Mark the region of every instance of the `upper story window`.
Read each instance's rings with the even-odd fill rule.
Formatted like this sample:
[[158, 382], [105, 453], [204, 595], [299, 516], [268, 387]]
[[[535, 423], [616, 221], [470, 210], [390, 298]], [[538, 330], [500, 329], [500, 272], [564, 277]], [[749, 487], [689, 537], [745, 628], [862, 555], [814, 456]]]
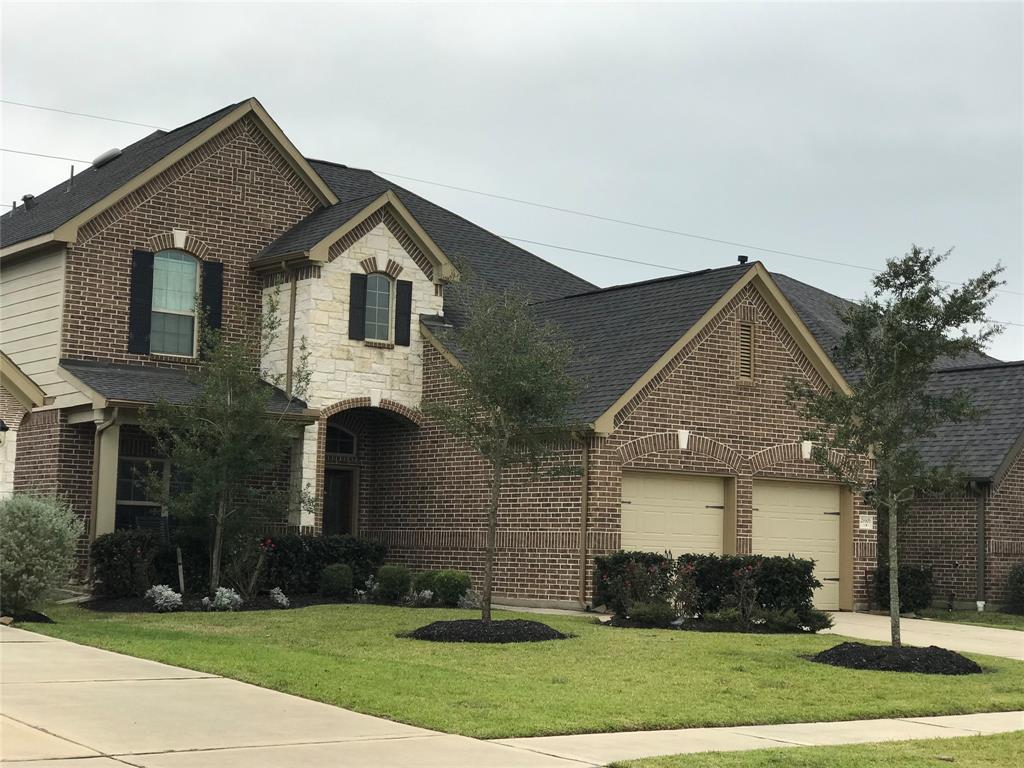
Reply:
[[195, 355], [197, 329], [195, 319], [195, 312], [199, 283], [198, 261], [191, 255], [179, 250], [166, 250], [155, 254], [153, 264], [153, 280], [150, 349], [151, 353], [191, 357]]
[[372, 273], [367, 276], [366, 289], [366, 306], [364, 332], [366, 340], [390, 341], [392, 290], [392, 279], [384, 273]]

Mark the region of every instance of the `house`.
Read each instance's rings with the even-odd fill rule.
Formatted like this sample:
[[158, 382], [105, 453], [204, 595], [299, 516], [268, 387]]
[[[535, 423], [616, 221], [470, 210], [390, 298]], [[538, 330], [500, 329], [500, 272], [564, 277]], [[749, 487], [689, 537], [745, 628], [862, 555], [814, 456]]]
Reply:
[[[442, 332], [465, 321], [465, 308], [449, 286], [462, 279], [528, 291], [539, 315], [559, 325], [575, 345], [574, 373], [588, 383], [572, 414], [589, 428], [562, 447], [558, 460], [580, 468], [577, 477], [512, 473], [501, 500], [495, 592], [504, 602], [573, 606], [588, 602], [593, 557], [622, 548], [698, 552], [796, 554], [817, 560], [819, 607], [853, 609], [868, 604], [878, 529], [870, 508], [810, 462], [801, 420], [785, 400], [786, 381], [797, 376], [819, 387], [849, 387], [829, 355], [841, 330], [838, 298], [752, 262], [601, 289], [367, 170], [304, 158], [256, 99], [248, 99], [169, 132], [157, 131], [119, 152], [106, 153], [87, 171], [31, 199], [0, 219], [0, 335], [3, 419], [11, 428], [0, 476], [7, 487], [64, 493], [88, 522], [89, 538], [117, 528], [158, 525], [163, 515], [131, 479], [154, 453], [137, 424], [138, 408], [159, 398], [181, 403], [191, 396], [186, 370], [197, 362], [195, 300], [227, 338], [240, 338], [272, 301], [279, 307], [283, 331], [263, 363], [285, 380], [272, 403], [296, 434], [288, 463], [258, 473], [271, 489], [310, 489], [318, 499], [314, 510], [289, 509], [267, 524], [279, 530], [358, 534], [387, 544], [390, 558], [416, 568], [457, 567], [481, 573], [488, 474], [481, 458], [422, 414], [422, 401], [455, 396], [443, 371], [459, 362]], [[288, 397], [300, 341], [311, 351], [312, 383], [302, 403]], [[986, 534], [1021, 541], [1020, 482], [1016, 518]], [[981, 358], [949, 362], [1000, 371], [997, 361]]]

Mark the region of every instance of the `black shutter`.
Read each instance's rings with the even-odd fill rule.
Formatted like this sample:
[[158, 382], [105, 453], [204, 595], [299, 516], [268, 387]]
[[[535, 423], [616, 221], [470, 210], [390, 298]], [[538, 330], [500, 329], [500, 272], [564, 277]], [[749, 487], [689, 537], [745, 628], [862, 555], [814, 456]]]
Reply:
[[349, 338], [355, 340], [363, 340], [365, 336], [365, 321], [367, 278], [365, 274], [352, 272], [350, 284]]
[[412, 282], [399, 280], [396, 287], [395, 328], [395, 345], [410, 346], [412, 286]]
[[206, 321], [210, 330], [219, 330], [222, 326], [223, 278], [223, 262], [202, 261], [202, 281], [201, 304], [206, 314]]
[[153, 252], [134, 250], [132, 256], [129, 319], [128, 352], [140, 354], [148, 354], [150, 350], [150, 340], [153, 282], [154, 256]]

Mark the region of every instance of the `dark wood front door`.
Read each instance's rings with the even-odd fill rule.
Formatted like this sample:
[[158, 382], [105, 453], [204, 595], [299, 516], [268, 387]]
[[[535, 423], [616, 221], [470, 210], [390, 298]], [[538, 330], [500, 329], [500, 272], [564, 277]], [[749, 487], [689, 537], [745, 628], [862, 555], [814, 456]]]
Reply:
[[350, 534], [355, 534], [353, 508], [353, 470], [326, 470], [325, 481], [323, 535]]

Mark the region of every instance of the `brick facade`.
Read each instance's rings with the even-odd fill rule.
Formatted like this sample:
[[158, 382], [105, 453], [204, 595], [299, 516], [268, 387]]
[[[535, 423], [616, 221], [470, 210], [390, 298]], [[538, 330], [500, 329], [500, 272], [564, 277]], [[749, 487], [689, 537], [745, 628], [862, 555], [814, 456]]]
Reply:
[[1016, 565], [1024, 562], [1024, 452], [1020, 452], [998, 486], [988, 496], [986, 508], [986, 581], [985, 590], [987, 599], [1000, 603], [1006, 598], [1006, 584], [1009, 571]]

